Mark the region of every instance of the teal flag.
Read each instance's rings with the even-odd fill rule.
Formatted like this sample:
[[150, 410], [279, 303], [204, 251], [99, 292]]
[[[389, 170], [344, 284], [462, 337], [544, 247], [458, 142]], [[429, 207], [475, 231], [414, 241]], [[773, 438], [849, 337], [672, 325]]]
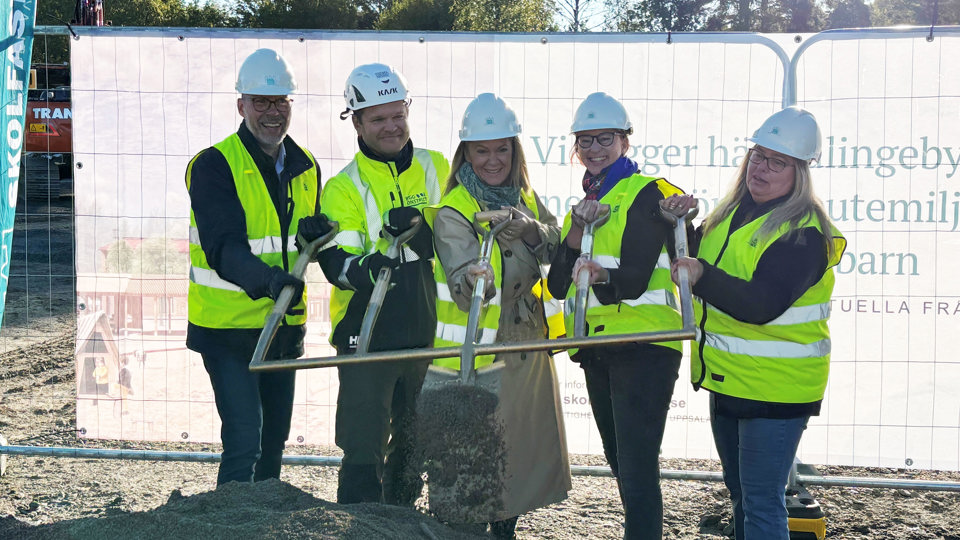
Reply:
[[25, 141], [25, 116], [36, 10], [36, 0], [0, 0], [0, 56], [0, 106], [0, 164], [0, 230], [2, 234], [0, 241], [0, 321], [2, 323], [8, 282], [22, 149]]

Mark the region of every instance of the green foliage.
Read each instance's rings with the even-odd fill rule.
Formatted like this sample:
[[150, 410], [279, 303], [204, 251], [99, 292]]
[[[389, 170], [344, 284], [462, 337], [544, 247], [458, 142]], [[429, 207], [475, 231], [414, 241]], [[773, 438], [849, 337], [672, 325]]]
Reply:
[[552, 20], [554, 9], [553, 0], [453, 0], [452, 12], [454, 17], [453, 30], [493, 32], [522, 32], [555, 31], [556, 27]]
[[713, 0], [679, 0], [668, 2], [660, 0], [642, 0], [633, 3], [622, 1], [610, 4], [618, 11], [612, 28], [617, 31], [652, 32], [679, 31], [694, 31], [702, 29], [707, 17], [707, 7]]
[[453, 0], [398, 0], [380, 14], [379, 19], [376, 24], [376, 28], [382, 30], [410, 30], [433, 31], [448, 31], [453, 29], [454, 23], [454, 17], [452, 12]]
[[113, 244], [108, 248], [104, 263], [104, 270], [110, 273], [133, 274], [181, 275], [187, 272], [189, 264], [187, 255], [178, 251], [176, 244], [168, 241], [164, 238], [147, 238], [134, 249], [126, 241], [122, 240]]
[[[235, 6], [240, 27], [302, 29], [357, 29], [360, 21], [361, 5], [350, 0], [238, 0]], [[371, 9], [369, 4], [366, 9]]]
[[[876, 0], [871, 6], [871, 19], [874, 26], [888, 26], [904, 24], [909, 25], [931, 25], [934, 21], [934, 3], [926, 0]], [[960, 24], [960, 0], [941, 0], [937, 3], [936, 24], [941, 25], [953, 25]]]
[[830, 11], [826, 25], [826, 29], [847, 28], [854, 28], [867, 27], [871, 26], [871, 15], [870, 8], [865, 4], [863, 0], [839, 0], [830, 5]]

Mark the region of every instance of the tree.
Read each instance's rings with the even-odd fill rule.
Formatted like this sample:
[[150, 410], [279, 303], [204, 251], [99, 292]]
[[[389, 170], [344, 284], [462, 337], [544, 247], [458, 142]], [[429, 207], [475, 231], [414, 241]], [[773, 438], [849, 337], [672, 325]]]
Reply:
[[454, 30], [497, 32], [522, 32], [555, 31], [557, 26], [551, 21], [555, 8], [552, 0], [453, 0]]
[[241, 27], [266, 28], [327, 29], [357, 29], [359, 20], [359, 5], [349, 0], [238, 0], [236, 6], [238, 21]]
[[869, 27], [871, 24], [871, 19], [870, 8], [861, 0], [840, 0], [832, 5], [827, 6], [831, 8], [827, 19], [826, 28], [830, 29], [841, 28], [852, 28]]
[[703, 29], [708, 14], [707, 7], [712, 0], [678, 0], [674, 1], [652, 0], [641, 0], [633, 2], [619, 0], [618, 5], [610, 5], [618, 10], [613, 27], [615, 31], [633, 31], [656, 32], [672, 31], [676, 32], [685, 31], [695, 31]]
[[410, 30], [433, 31], [448, 31], [453, 29], [454, 23], [454, 17], [452, 12], [453, 0], [399, 0], [379, 14], [379, 19], [376, 24], [376, 28], [382, 30]]
[[[960, 0], [940, 0], [936, 3], [923, 0], [876, 0], [871, 7], [871, 19], [873, 24], [877, 26], [888, 26], [901, 24], [914, 25], [931, 25], [936, 19], [936, 24], [943, 25], [960, 24]], [[937, 6], [936, 17], [934, 11]]]
[[556, 0], [557, 10], [558, 15], [564, 22], [565, 30], [572, 32], [587, 32], [597, 30], [602, 28], [606, 25], [607, 21], [603, 20], [597, 21], [601, 16], [604, 6], [599, 0]]

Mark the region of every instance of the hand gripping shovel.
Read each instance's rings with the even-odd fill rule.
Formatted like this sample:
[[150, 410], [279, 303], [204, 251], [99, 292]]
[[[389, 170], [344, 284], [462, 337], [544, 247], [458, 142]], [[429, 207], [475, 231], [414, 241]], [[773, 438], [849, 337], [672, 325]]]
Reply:
[[[498, 392], [500, 379], [498, 373], [503, 363], [496, 363], [485, 366], [478, 372], [475, 366], [475, 348], [477, 344], [477, 332], [484, 301], [484, 294], [486, 286], [486, 277], [482, 275], [475, 281], [467, 323], [464, 342], [461, 348], [459, 372], [445, 367], [430, 365], [423, 387], [429, 389], [455, 381], [461, 384], [471, 384], [484, 387], [495, 394]], [[482, 231], [483, 239], [480, 245], [478, 257], [478, 264], [489, 264], [494, 246], [494, 239], [510, 222], [508, 217], [510, 213], [506, 210], [478, 212], [474, 215], [474, 228], [478, 233]], [[502, 222], [485, 231], [479, 224], [488, 222], [497, 217], [506, 217]]]
[[[590, 287], [589, 282], [589, 269], [581, 268], [577, 276], [575, 303], [574, 336], [578, 338], [585, 337], [586, 331], [585, 315]], [[610, 216], [610, 206], [605, 204], [600, 206], [600, 212], [594, 221], [585, 224], [582, 235], [581, 244], [581, 258], [593, 259], [594, 229], [606, 223]]]
[[[380, 313], [385, 296], [389, 288], [392, 272], [391, 267], [381, 267], [361, 325], [357, 346], [357, 354], [365, 354], [369, 348], [373, 328]], [[419, 217], [413, 217], [410, 228], [395, 237], [391, 236], [384, 228], [381, 233], [391, 240], [385, 255], [390, 258], [395, 259], [399, 256], [402, 245], [409, 241], [418, 231], [423, 219]]]
[[[295, 286], [289, 285], [282, 289], [273, 309], [267, 318], [258, 340], [250, 365], [251, 368], [262, 364], [268, 349], [293, 298]], [[309, 263], [313, 261], [321, 247], [333, 239], [338, 231], [338, 223], [330, 222], [331, 230], [326, 234], [306, 244], [303, 250], [299, 255], [291, 274], [298, 278], [302, 279]]]
[[[689, 256], [686, 226], [698, 213], [699, 207], [694, 207], [683, 216], [677, 216], [670, 212], [661, 210], [662, 217], [674, 226], [675, 250], [677, 258]], [[695, 324], [691, 290], [687, 268], [679, 268], [679, 274], [680, 282], [679, 287], [680, 293], [683, 328], [693, 328]]]

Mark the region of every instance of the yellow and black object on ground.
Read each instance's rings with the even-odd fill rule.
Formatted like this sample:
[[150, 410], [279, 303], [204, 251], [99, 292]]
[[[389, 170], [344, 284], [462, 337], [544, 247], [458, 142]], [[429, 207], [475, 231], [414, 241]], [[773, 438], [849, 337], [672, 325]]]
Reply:
[[794, 485], [788, 487], [785, 495], [788, 514], [788, 523], [790, 534], [790, 540], [824, 540], [826, 534], [825, 519], [824, 514], [819, 504], [809, 492], [801, 486]]

